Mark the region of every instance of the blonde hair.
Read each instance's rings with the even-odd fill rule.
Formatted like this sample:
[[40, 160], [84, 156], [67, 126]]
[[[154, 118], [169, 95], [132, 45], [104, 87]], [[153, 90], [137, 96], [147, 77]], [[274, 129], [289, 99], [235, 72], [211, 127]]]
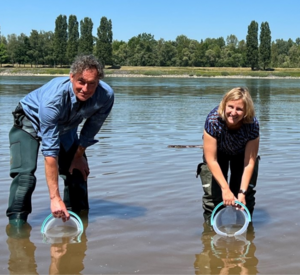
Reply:
[[223, 120], [225, 121], [225, 111], [227, 102], [232, 101], [238, 100], [242, 99], [244, 106], [244, 114], [243, 123], [252, 123], [255, 115], [255, 112], [253, 102], [250, 94], [248, 89], [244, 87], [237, 87], [232, 89], [224, 95], [222, 101], [221, 101], [218, 109], [218, 113]]

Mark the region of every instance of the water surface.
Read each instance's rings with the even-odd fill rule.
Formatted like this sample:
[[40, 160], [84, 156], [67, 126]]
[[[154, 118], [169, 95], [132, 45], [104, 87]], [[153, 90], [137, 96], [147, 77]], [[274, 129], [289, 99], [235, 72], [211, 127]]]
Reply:
[[[300, 269], [299, 211], [300, 155], [300, 80], [224, 79], [125, 78], [105, 78], [114, 89], [116, 94], [115, 107], [96, 138], [100, 141], [87, 150], [91, 172], [89, 180], [90, 213], [84, 221], [85, 230], [80, 243], [49, 244], [44, 242], [40, 231], [43, 220], [49, 215], [49, 200], [43, 165], [43, 157], [39, 157], [36, 175], [38, 180], [33, 197], [33, 211], [28, 220], [27, 231], [18, 239], [6, 232], [8, 221], [5, 215], [10, 185], [8, 132], [12, 124], [11, 112], [21, 97], [50, 79], [50, 77], [0, 77], [0, 108], [1, 112], [0, 151], [0, 233], [1, 250], [0, 255], [1, 274], [19, 273], [42, 274], [66, 273], [73, 274], [226, 274], [298, 274]], [[168, 145], [201, 145], [204, 121], [209, 111], [219, 103], [223, 94], [234, 86], [247, 86], [252, 94], [261, 128], [261, 140], [259, 153], [261, 158], [257, 191], [257, 203], [253, 217], [253, 225], [249, 226], [247, 234], [234, 240], [222, 239], [203, 225], [202, 206], [202, 190], [200, 179], [195, 177], [196, 167], [201, 160], [202, 153], [200, 148], [169, 148]], [[61, 181], [60, 190], [64, 189]]]

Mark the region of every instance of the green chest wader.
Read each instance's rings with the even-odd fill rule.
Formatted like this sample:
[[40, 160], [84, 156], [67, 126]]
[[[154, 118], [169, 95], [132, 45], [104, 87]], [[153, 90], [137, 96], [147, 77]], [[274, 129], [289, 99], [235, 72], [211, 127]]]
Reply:
[[13, 113], [14, 119], [14, 124], [9, 133], [10, 151], [10, 175], [13, 179], [10, 188], [10, 192], [8, 204], [8, 208], [6, 214], [10, 220], [20, 219], [26, 222], [28, 214], [32, 212], [31, 197], [36, 185], [36, 178], [34, 174], [37, 167], [37, 160], [39, 148], [39, 140], [31, 123], [26, 117], [20, 103]]

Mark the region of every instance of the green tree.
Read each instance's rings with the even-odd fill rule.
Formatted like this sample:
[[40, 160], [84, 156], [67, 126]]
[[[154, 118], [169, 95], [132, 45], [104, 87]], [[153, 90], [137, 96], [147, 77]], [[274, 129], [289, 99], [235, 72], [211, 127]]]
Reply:
[[25, 34], [21, 33], [22, 34], [17, 37], [16, 57], [15, 61], [19, 64], [19, 67], [22, 63], [25, 67], [25, 64], [30, 62], [29, 55], [28, 57], [28, 52], [30, 49], [30, 44], [29, 39]]
[[73, 62], [72, 61], [76, 56], [78, 53], [78, 47], [79, 41], [78, 43], [79, 37], [79, 25], [77, 19], [78, 18], [74, 15], [70, 15], [69, 17], [68, 26], [68, 32], [67, 51], [67, 57], [69, 62]]
[[289, 52], [291, 48], [294, 44], [292, 40], [290, 39], [287, 41], [286, 41], [282, 39], [276, 39], [276, 40], [272, 42], [271, 50], [271, 54], [272, 66], [275, 67], [290, 67]]
[[39, 32], [38, 41], [38, 47], [40, 54], [39, 52], [38, 60], [38, 64], [47, 65], [54, 65], [54, 59], [55, 61], [54, 55], [54, 51], [53, 44], [54, 36], [53, 32], [49, 32], [41, 31]]
[[206, 52], [209, 48], [209, 43], [205, 41], [201, 40], [197, 47], [195, 54], [195, 57], [196, 61], [195, 66], [203, 67], [207, 66], [207, 57]]
[[160, 66], [175, 66], [176, 64], [176, 57], [177, 53], [176, 49], [176, 45], [174, 41], [165, 41], [164, 39], [160, 39], [157, 44], [157, 56], [158, 54], [157, 65]]
[[177, 54], [176, 57], [177, 62], [176, 66], [188, 66], [188, 49], [190, 44], [190, 40], [187, 36], [183, 35], [180, 35], [176, 37], [176, 41], [175, 42]]
[[83, 21], [82, 19], [80, 22], [80, 29], [79, 48], [79, 54], [92, 54], [93, 52], [93, 45], [94, 41], [92, 33], [93, 27], [93, 23], [91, 19], [87, 17], [85, 17]]
[[259, 58], [264, 70], [266, 69], [266, 65], [267, 66], [270, 64], [271, 60], [271, 33], [268, 22], [262, 22], [261, 26], [260, 37], [259, 54]]
[[101, 62], [104, 67], [108, 64], [112, 64], [112, 43], [113, 39], [112, 24], [111, 20], [107, 20], [107, 18], [106, 17], [102, 17], [100, 21], [100, 25], [97, 29], [97, 34], [96, 47], [95, 54], [96, 56]]
[[5, 44], [1, 42], [0, 45], [0, 66], [1, 68], [3, 63], [4, 64], [7, 60], [8, 56], [7, 53], [6, 46]]
[[53, 66], [55, 65], [54, 46], [54, 33], [50, 31], [46, 32], [44, 32], [40, 35], [42, 36], [41, 38], [44, 42], [44, 53], [43, 57], [44, 59], [44, 63], [48, 65]]
[[300, 61], [299, 57], [300, 55], [300, 47], [295, 44], [290, 48], [289, 52], [290, 66], [296, 68], [297, 66], [298, 68], [300, 64], [299, 60]]
[[67, 17], [64, 15], [59, 15], [56, 20], [55, 22], [54, 41], [54, 54], [56, 62], [62, 66], [62, 65], [66, 64], [66, 53], [68, 36], [67, 29]]
[[189, 49], [188, 47], [189, 53], [189, 61], [188, 65], [191, 66], [197, 66], [198, 61], [197, 58], [197, 51], [199, 44], [200, 43], [196, 40], [191, 40], [189, 44]]
[[112, 43], [112, 52], [113, 50], [112, 57], [113, 59], [112, 64], [117, 65], [127, 65], [128, 51], [127, 43], [123, 41], [114, 40]]
[[226, 40], [226, 44], [229, 48], [230, 46], [230, 49], [236, 49], [238, 45], [238, 41], [239, 42], [236, 36], [232, 34], [228, 36], [227, 36]]
[[7, 36], [7, 49], [8, 61], [14, 66], [15, 62], [16, 63], [18, 47], [18, 41], [17, 36], [16, 34], [12, 34]]
[[251, 66], [251, 70], [253, 70], [258, 67], [258, 57], [259, 59], [258, 52], [258, 23], [254, 21], [252, 21], [248, 27], [248, 33], [246, 37], [247, 57], [248, 64]]
[[247, 48], [245, 40], [242, 40], [238, 42], [237, 51], [237, 53], [241, 55], [241, 62], [240, 66], [242, 67], [246, 67], [247, 65]]
[[203, 66], [215, 67], [215, 66], [222, 61], [220, 61], [222, 49], [225, 47], [225, 40], [221, 37], [217, 39], [215, 39], [209, 38], [205, 39], [204, 43], [201, 46], [202, 50], [204, 50], [204, 54], [202, 57]]
[[40, 43], [39, 38], [40, 40], [39, 34], [37, 30], [32, 30], [29, 38], [30, 48], [27, 53], [31, 64], [35, 64], [36, 67], [38, 65], [41, 54], [41, 50]]
[[129, 65], [134, 66], [153, 66], [156, 64], [157, 56], [156, 45], [157, 43], [153, 35], [144, 33], [142, 33], [135, 37], [131, 38], [128, 42], [128, 61]]
[[278, 45], [273, 41], [271, 45], [271, 66], [277, 68], [275, 67], [279, 67], [278, 52]]

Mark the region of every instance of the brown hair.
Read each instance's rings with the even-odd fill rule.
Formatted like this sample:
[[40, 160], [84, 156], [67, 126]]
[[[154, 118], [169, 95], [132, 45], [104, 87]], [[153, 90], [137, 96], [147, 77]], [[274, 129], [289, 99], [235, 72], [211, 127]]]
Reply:
[[218, 113], [223, 120], [225, 120], [225, 111], [227, 102], [232, 101], [238, 100], [242, 99], [242, 100], [244, 104], [244, 114], [243, 123], [252, 123], [255, 115], [255, 112], [253, 102], [250, 94], [248, 89], [244, 87], [237, 87], [230, 90], [230, 91], [225, 94], [220, 104], [218, 109]]

